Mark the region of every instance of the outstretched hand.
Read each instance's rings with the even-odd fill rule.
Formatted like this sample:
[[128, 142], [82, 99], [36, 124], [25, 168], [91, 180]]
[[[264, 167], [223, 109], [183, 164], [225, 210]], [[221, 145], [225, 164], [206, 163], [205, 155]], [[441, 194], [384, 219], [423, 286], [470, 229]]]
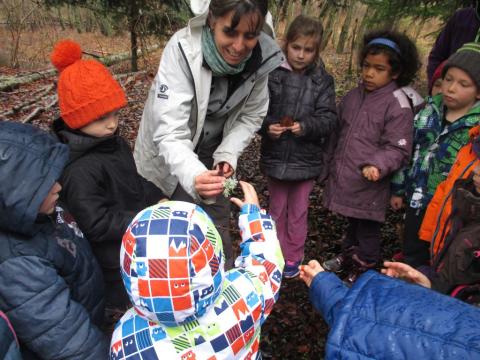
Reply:
[[244, 194], [244, 199], [243, 201], [237, 198], [233, 197], [229, 200], [240, 208], [244, 205], [247, 204], [252, 204], [258, 206], [256, 207], [260, 207], [258, 197], [254, 187], [249, 183], [242, 181], [240, 181], [240, 185]]
[[386, 275], [391, 277], [403, 279], [409, 282], [414, 283], [431, 289], [431, 282], [424, 274], [410, 266], [404, 263], [398, 262], [393, 262], [385, 261], [383, 266], [386, 267], [380, 271]]
[[317, 260], [310, 260], [308, 264], [306, 265], [301, 265], [299, 266], [300, 272], [300, 279], [304, 281], [309, 288], [313, 279], [319, 272], [323, 272], [324, 270]]

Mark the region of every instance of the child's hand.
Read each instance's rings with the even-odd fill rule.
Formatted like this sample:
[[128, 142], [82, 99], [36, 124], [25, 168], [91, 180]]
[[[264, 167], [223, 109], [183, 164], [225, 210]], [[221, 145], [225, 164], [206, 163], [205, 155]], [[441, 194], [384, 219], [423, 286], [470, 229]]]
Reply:
[[165, 198], [160, 199], [158, 202], [158, 204], [169, 201], [169, 199], [165, 197]]
[[324, 270], [317, 260], [310, 260], [308, 264], [306, 265], [301, 265], [299, 266], [300, 272], [300, 279], [304, 281], [309, 288], [313, 279], [319, 272], [323, 272]]
[[232, 167], [229, 163], [225, 162], [221, 162], [215, 166], [215, 170], [217, 170], [219, 176], [223, 176], [226, 178], [228, 178], [232, 176], [234, 172], [233, 168]]
[[226, 177], [218, 175], [218, 170], [210, 170], [202, 173], [195, 177], [195, 189], [198, 193], [198, 194], [204, 198], [207, 198], [216, 196], [223, 192], [223, 183]]
[[240, 208], [242, 208], [243, 205], [247, 204], [251, 204], [255, 205], [260, 208], [258, 197], [256, 192], [254, 188], [251, 184], [248, 183], [240, 180], [240, 184], [245, 197], [243, 201], [237, 198], [231, 198], [230, 201], [232, 202]]
[[374, 166], [370, 165], [363, 167], [362, 172], [363, 176], [370, 181], [378, 181], [380, 177], [380, 173], [379, 169]]
[[385, 268], [381, 270], [382, 273], [388, 276], [396, 278], [400, 278], [412, 283], [418, 284], [427, 288], [431, 288], [431, 283], [429, 279], [423, 274], [419, 271], [408, 265], [400, 262], [393, 262], [385, 261], [384, 266]]
[[299, 122], [294, 122], [294, 124], [286, 129], [290, 130], [294, 135], [300, 136], [298, 135], [302, 135], [303, 131], [303, 130]]
[[281, 135], [283, 132], [287, 130], [287, 128], [282, 126], [278, 123], [274, 123], [274, 124], [269, 125], [268, 130], [268, 134], [274, 139], [278, 139]]
[[392, 195], [390, 201], [390, 206], [391, 206], [393, 210], [397, 211], [401, 209], [403, 206], [403, 197]]

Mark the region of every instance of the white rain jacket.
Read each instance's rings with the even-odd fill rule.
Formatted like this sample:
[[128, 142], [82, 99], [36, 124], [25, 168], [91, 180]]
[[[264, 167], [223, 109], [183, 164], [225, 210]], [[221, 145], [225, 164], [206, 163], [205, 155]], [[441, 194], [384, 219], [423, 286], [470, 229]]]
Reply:
[[[169, 196], [173, 193], [178, 183], [197, 201], [202, 200], [194, 188], [194, 178], [207, 170], [194, 151], [201, 136], [208, 106], [212, 77], [212, 72], [204, 67], [201, 46], [202, 27], [206, 22], [207, 14], [205, 13], [190, 20], [188, 26], [174, 34], [165, 47], [158, 72], [151, 87], [145, 106], [135, 147], [134, 155], [139, 173], [144, 177], [157, 185]], [[262, 57], [261, 66], [249, 76], [229, 98], [226, 105], [231, 108], [223, 130], [223, 139], [213, 155], [214, 166], [221, 162], [228, 162], [235, 170], [238, 157], [260, 127], [268, 108], [268, 74], [284, 61], [282, 53], [275, 41], [262, 32], [259, 38]]]

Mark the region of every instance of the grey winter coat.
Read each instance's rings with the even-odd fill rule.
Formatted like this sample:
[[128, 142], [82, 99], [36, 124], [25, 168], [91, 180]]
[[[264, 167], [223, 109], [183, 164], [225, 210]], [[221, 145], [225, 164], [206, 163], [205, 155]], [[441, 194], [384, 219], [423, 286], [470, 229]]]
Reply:
[[[335, 104], [335, 94], [333, 78], [325, 69], [323, 65], [309, 69], [303, 74], [299, 74], [292, 71], [287, 62], [269, 74], [269, 85], [270, 103], [268, 112], [261, 129], [262, 141], [260, 167], [265, 175], [282, 180], [305, 180], [317, 177], [321, 174], [324, 164], [324, 145], [336, 128], [337, 122]], [[272, 139], [267, 133], [269, 125], [279, 122], [285, 116], [289, 116], [299, 123], [302, 129], [302, 134], [298, 136], [288, 131], [284, 132], [279, 139]]]
[[103, 283], [100, 269], [91, 251], [88, 243], [78, 230], [59, 213], [53, 216], [39, 215], [38, 210], [55, 182], [59, 177], [68, 158], [68, 149], [46, 133], [31, 126], [7, 122], [0, 123], [0, 308], [9, 318], [19, 338], [24, 359], [49, 359], [92, 360], [105, 359], [108, 354], [108, 347], [103, 335], [97, 326], [103, 320]]
[[[383, 222], [390, 193], [390, 177], [393, 172], [408, 163], [412, 149], [413, 125], [413, 113], [409, 102], [404, 92], [394, 82], [370, 93], [365, 92], [363, 84], [352, 90], [342, 99], [338, 112], [339, 126], [336, 145], [332, 154], [329, 167], [329, 175], [324, 193], [324, 203], [330, 210], [345, 216], [361, 219], [365, 219]], [[372, 165], [380, 169], [380, 179], [375, 182], [370, 181], [362, 176], [362, 167]]]

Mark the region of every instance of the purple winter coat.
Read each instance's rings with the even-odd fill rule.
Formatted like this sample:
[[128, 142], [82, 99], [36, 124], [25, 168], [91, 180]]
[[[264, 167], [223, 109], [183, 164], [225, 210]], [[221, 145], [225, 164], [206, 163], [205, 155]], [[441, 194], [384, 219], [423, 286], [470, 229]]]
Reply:
[[[387, 85], [370, 93], [365, 92], [363, 84], [352, 90], [342, 99], [339, 106], [338, 115], [339, 128], [337, 132], [337, 141], [335, 149], [330, 158], [329, 174], [324, 193], [324, 203], [330, 210], [345, 216], [361, 219], [365, 219], [383, 222], [390, 193], [390, 179], [392, 173], [408, 163], [412, 149], [413, 125], [413, 113], [405, 93], [393, 82]], [[361, 170], [366, 165], [376, 166], [380, 171], [380, 179], [376, 182], [370, 181], [363, 177]]]
[[464, 43], [474, 41], [480, 26], [480, 21], [475, 9], [471, 7], [468, 8], [460, 9], [449, 19], [446, 25], [438, 37], [429, 55], [427, 68], [427, 72], [429, 84], [429, 88], [431, 89], [431, 80], [434, 72], [440, 63], [447, 59], [452, 54], [456, 52]]

